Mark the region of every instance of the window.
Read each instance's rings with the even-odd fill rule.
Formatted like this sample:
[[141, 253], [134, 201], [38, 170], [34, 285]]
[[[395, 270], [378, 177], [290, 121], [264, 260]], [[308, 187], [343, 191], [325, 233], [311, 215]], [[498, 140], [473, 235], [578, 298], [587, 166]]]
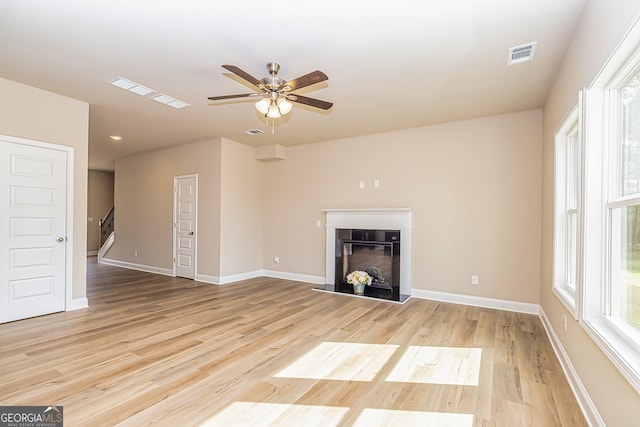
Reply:
[[581, 158], [581, 148], [578, 136], [578, 106], [573, 110], [555, 135], [555, 177], [554, 228], [554, 292], [570, 311], [576, 316], [576, 284], [579, 279], [579, 245], [580, 211], [579, 207], [581, 186], [580, 168]]
[[610, 189], [607, 206], [609, 244], [608, 253], [608, 267], [609, 275], [605, 292], [604, 313], [613, 324], [625, 337], [633, 341], [640, 348], [640, 73], [637, 73], [620, 87], [610, 91], [610, 102], [611, 106], [608, 120], [611, 131], [607, 142], [613, 161], [608, 172]]
[[591, 87], [584, 94], [583, 118], [584, 185], [579, 192], [582, 196], [583, 222], [578, 224], [578, 241], [583, 241], [582, 252], [578, 257], [578, 264], [583, 266], [581, 277], [579, 268], [576, 291], [581, 312], [580, 320], [583, 327], [635, 388], [640, 393], [640, 49], [640, 25], [636, 32], [634, 45], [619, 55], [615, 54]]

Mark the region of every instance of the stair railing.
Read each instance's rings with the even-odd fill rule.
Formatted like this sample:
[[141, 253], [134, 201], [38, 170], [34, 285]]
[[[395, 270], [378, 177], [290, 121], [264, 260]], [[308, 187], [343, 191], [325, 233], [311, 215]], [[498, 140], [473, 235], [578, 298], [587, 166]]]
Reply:
[[100, 246], [102, 247], [111, 234], [114, 232], [114, 207], [112, 207], [110, 211], [99, 221], [100, 233]]

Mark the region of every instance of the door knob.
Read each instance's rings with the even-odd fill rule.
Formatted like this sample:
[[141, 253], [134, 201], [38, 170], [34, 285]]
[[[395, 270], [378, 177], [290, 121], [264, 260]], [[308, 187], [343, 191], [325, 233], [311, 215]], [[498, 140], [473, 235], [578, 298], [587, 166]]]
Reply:
[[191, 231], [187, 234], [192, 235], [194, 235], [194, 233], [195, 232]]
[[58, 242], [63, 242], [65, 240], [64, 237], [59, 237], [55, 240]]

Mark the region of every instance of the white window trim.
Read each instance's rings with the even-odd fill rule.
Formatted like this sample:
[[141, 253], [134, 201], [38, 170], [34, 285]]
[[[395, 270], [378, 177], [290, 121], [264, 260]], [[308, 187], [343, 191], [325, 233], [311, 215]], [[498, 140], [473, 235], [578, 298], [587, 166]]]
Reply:
[[[582, 217], [583, 169], [582, 160], [583, 156], [581, 122], [581, 93], [578, 102], [568, 115], [555, 133], [554, 146], [554, 222], [553, 237], [554, 241], [553, 278], [553, 292], [560, 301], [577, 321], [579, 318], [579, 305], [581, 300], [579, 296], [582, 288], [582, 232]], [[576, 244], [576, 269], [575, 286], [572, 290], [565, 282], [566, 277], [567, 257], [566, 233], [567, 229], [566, 216], [567, 162], [566, 149], [569, 133], [578, 125], [577, 147], [579, 163], [577, 178], [578, 182], [577, 189], [577, 219], [578, 238]]]

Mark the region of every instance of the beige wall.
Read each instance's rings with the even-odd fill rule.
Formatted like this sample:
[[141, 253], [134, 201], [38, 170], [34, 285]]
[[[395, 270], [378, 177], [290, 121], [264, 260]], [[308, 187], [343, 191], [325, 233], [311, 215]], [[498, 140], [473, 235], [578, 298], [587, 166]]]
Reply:
[[262, 163], [254, 159], [254, 148], [225, 139], [217, 139], [168, 148], [117, 160], [115, 164], [115, 244], [105, 256], [109, 259], [171, 270], [173, 253], [173, 178], [178, 175], [198, 174], [198, 207], [197, 274], [212, 280], [259, 271], [261, 267], [262, 229]]
[[87, 210], [88, 132], [89, 106], [83, 102], [0, 78], [0, 134], [74, 147], [73, 179], [74, 183], [73, 222], [73, 244], [72, 299], [81, 300], [86, 297], [86, 256], [87, 230], [86, 226]]
[[[115, 166], [115, 243], [105, 256], [110, 259], [166, 269], [173, 269], [173, 176], [192, 174], [198, 174], [198, 214], [197, 273], [215, 276], [219, 276], [220, 206], [220, 158], [221, 140], [211, 140], [164, 149], [117, 160]], [[136, 249], [139, 256], [133, 256]]]
[[[640, 405], [640, 397], [558, 300], [552, 291], [553, 241], [553, 156], [554, 133], [576, 103], [579, 89], [589, 85], [621, 39], [625, 32], [640, 12], [640, 3], [636, 0], [589, 0], [586, 5], [571, 46], [544, 109], [543, 197], [542, 202], [543, 211], [541, 304], [578, 374], [601, 415], [607, 425], [619, 427], [638, 425], [638, 409]], [[565, 314], [569, 320], [568, 331], [563, 333], [563, 318]]]
[[[542, 110], [524, 112], [287, 148], [287, 159], [266, 163], [263, 189], [265, 202], [263, 265], [265, 269], [319, 276], [324, 276], [325, 229], [315, 227], [316, 219], [325, 222], [323, 208], [368, 208], [407, 207], [413, 210], [413, 288], [486, 297], [530, 303], [539, 303], [540, 261], [540, 202], [541, 196]], [[472, 274], [480, 275], [480, 286], [470, 285]], [[380, 189], [373, 188], [373, 179], [380, 180]], [[275, 256], [280, 256], [280, 264], [272, 263]], [[359, 189], [360, 180], [365, 181], [365, 189]]]
[[99, 222], [110, 210], [114, 205], [114, 173], [106, 171], [88, 170], [88, 177], [87, 237], [87, 252], [99, 251], [100, 245], [100, 229]]
[[228, 140], [223, 139], [221, 153], [220, 236], [220, 274], [222, 278], [245, 273], [259, 271], [261, 267], [262, 233], [262, 212], [263, 198], [261, 190], [263, 175], [262, 163], [254, 159], [254, 148]]

